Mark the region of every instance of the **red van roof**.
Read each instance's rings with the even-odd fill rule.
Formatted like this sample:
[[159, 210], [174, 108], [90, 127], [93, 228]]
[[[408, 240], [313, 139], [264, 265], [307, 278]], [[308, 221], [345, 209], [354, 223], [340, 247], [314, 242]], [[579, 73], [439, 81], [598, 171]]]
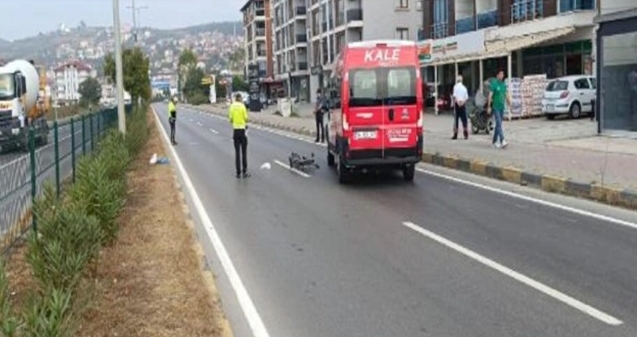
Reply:
[[379, 40], [375, 41], [369, 41], [350, 43], [345, 48], [345, 53], [344, 68], [350, 68], [385, 67], [400, 66], [419, 65], [418, 50], [416, 43], [411, 41], [393, 40]]

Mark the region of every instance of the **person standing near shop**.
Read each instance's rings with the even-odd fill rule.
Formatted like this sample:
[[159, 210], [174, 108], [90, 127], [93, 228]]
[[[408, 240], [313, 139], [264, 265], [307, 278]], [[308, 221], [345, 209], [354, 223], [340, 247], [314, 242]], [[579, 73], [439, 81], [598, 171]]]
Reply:
[[316, 125], [316, 136], [315, 143], [320, 143], [318, 142], [324, 143], [325, 141], [324, 115], [328, 108], [327, 101], [321, 94], [320, 88], [317, 92], [317, 100], [316, 105], [314, 110]]
[[456, 83], [453, 89], [453, 96], [455, 116], [453, 140], [456, 140], [458, 136], [459, 122], [461, 121], [463, 126], [463, 130], [464, 140], [468, 139], [468, 125], [466, 107], [466, 103], [469, 99], [468, 92], [467, 88], [462, 84], [463, 79], [461, 75], [458, 75], [456, 81]]
[[247, 171], [247, 149], [248, 141], [246, 132], [247, 128], [248, 114], [246, 107], [243, 103], [243, 99], [241, 94], [235, 94], [235, 101], [229, 106], [229, 121], [233, 128], [233, 140], [235, 151], [235, 158], [236, 178], [247, 178], [251, 175]]
[[176, 109], [177, 97], [174, 97], [169, 101], [168, 106], [168, 119], [170, 127], [170, 137], [172, 145], [177, 145], [177, 143], [175, 139], [176, 127], [176, 123], [177, 113]]
[[493, 114], [495, 121], [495, 127], [493, 139], [493, 146], [496, 148], [505, 148], [508, 144], [505, 139], [502, 125], [505, 105], [511, 106], [511, 99], [507, 89], [506, 83], [504, 81], [504, 71], [499, 69], [496, 79], [493, 79], [490, 85], [490, 91], [488, 101], [487, 111], [489, 115], [493, 110]]

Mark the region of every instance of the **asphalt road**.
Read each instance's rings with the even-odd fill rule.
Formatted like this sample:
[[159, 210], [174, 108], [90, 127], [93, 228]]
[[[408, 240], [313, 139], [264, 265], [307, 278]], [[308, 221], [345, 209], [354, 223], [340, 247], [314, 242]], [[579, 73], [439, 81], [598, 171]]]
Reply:
[[[249, 129], [249, 159], [252, 175], [249, 179], [234, 179], [234, 154], [229, 124], [222, 119], [181, 108], [179, 114], [176, 151], [268, 333], [260, 336], [442, 336], [447, 337], [492, 336], [635, 336], [637, 332], [637, 228], [561, 209], [448, 180], [431, 174], [418, 173], [414, 183], [405, 183], [400, 176], [367, 177], [349, 186], [339, 186], [334, 171], [326, 166], [324, 147], [256, 128]], [[253, 336], [248, 326], [255, 314], [245, 315], [239, 308], [246, 298], [238, 300], [231, 286], [233, 280], [225, 274], [205, 233], [210, 230], [200, 224], [197, 231], [216, 272], [224, 307], [237, 336]], [[315, 153], [321, 168], [304, 176], [282, 167], [291, 151], [306, 154]], [[156, 105], [163, 126], [168, 130], [165, 105]], [[271, 164], [271, 169], [259, 169], [266, 162]]]

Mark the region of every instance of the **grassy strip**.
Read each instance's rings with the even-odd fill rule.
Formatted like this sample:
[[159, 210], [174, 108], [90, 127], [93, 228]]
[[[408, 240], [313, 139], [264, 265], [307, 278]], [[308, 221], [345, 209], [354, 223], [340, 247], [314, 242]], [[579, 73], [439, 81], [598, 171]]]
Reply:
[[94, 272], [102, 248], [114, 242], [119, 231], [118, 217], [124, 206], [127, 192], [126, 173], [133, 159], [139, 152], [148, 139], [147, 107], [143, 106], [128, 115], [126, 138], [116, 130], [109, 130], [101, 140], [95, 153], [82, 158], [78, 164], [75, 183], [70, 185], [63, 197], [58, 198], [52, 184], [46, 184], [42, 195], [34, 202], [33, 213], [37, 220], [38, 231], [27, 239], [26, 256], [35, 285], [21, 309], [14, 308], [10, 298], [9, 282], [4, 265], [0, 260], [0, 336], [7, 337], [69, 337], [75, 334], [81, 314], [90, 301], [91, 285], [84, 276]]

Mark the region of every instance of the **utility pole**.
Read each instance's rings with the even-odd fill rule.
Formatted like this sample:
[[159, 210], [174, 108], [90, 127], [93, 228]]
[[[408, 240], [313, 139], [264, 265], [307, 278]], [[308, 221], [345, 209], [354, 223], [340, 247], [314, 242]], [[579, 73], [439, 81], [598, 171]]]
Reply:
[[121, 41], [121, 29], [119, 13], [119, 0], [112, 0], [113, 8], [114, 33], [116, 76], [117, 103], [118, 113], [118, 124], [120, 132], [124, 134], [126, 133], [126, 127], [124, 103], [123, 74], [123, 69]]
[[133, 34], [134, 42], [137, 43], [138, 39], [137, 37], [138, 33], [137, 31], [138, 27], [137, 22], [138, 17], [140, 14], [141, 10], [148, 9], [148, 6], [136, 6], [135, 1], [136, 0], [132, 0], [132, 4], [131, 6], [127, 6], [127, 8], [132, 10], [133, 22]]

